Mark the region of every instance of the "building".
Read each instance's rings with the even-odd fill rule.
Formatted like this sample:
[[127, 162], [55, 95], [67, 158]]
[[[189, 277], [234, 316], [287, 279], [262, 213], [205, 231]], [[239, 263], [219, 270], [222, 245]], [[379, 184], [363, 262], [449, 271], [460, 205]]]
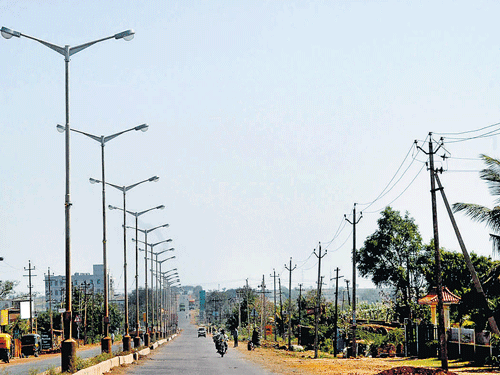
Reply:
[[[103, 280], [104, 272], [104, 267], [101, 263], [97, 265], [93, 265], [93, 274], [87, 273], [75, 273], [72, 277], [72, 283], [74, 287], [85, 288], [89, 291], [97, 294], [104, 293], [104, 284]], [[52, 309], [54, 309], [58, 306], [64, 308], [65, 298], [66, 280], [65, 276], [50, 275], [45, 277], [46, 310], [49, 308], [49, 300], [52, 300]], [[108, 285], [108, 296], [114, 296], [113, 278], [108, 273], [109, 280]]]

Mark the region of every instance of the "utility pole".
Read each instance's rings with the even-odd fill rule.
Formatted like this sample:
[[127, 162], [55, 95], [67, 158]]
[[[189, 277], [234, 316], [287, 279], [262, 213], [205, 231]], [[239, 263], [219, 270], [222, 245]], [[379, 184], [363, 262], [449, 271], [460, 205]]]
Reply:
[[276, 311], [277, 313], [276, 298], [276, 279], [279, 275], [277, 276], [274, 268], [273, 271], [273, 275], [269, 276], [272, 277], [273, 277], [274, 285], [274, 341], [277, 342], [277, 316]]
[[290, 257], [290, 264], [289, 268], [285, 263], [285, 267], [289, 272], [289, 293], [288, 304], [289, 302], [288, 309], [288, 349], [290, 352], [291, 348], [291, 295], [292, 291], [291, 287], [292, 271], [296, 269], [296, 264], [292, 269], [292, 257]]
[[313, 251], [314, 255], [318, 258], [318, 276], [317, 299], [317, 305], [315, 311], [315, 339], [314, 344], [315, 348], [315, 352], [314, 359], [318, 358], [318, 333], [319, 317], [321, 312], [320, 310], [321, 288], [321, 259], [327, 254], [326, 250], [322, 256], [321, 251], [321, 243], [319, 243], [319, 256], [314, 249]]
[[335, 293], [335, 307], [334, 328], [334, 355], [336, 358], [337, 354], [337, 344], [338, 336], [337, 332], [338, 328], [338, 284], [339, 278], [341, 278], [344, 276], [339, 276], [339, 269], [338, 267], [334, 270], [336, 271], [336, 275], [335, 280], [336, 280]]
[[51, 347], [52, 350], [53, 346], [53, 338], [54, 340], [53, 333], [53, 323], [52, 304], [52, 299], [51, 282], [52, 282], [50, 278], [50, 268], [49, 266], [46, 282], [48, 282], [48, 297], [49, 307], [50, 323], [50, 327]]
[[441, 368], [448, 371], [448, 358], [445, 327], [444, 324], [444, 311], [442, 287], [441, 264], [441, 259], [439, 249], [439, 239], [437, 215], [436, 190], [435, 185], [434, 155], [439, 149], [441, 145], [434, 151], [433, 146], [432, 134], [430, 131], [429, 136], [429, 151], [426, 152], [418, 146], [417, 147], [423, 152], [429, 156], [429, 165], [431, 188], [431, 198], [433, 221], [434, 242], [435, 258], [435, 265], [436, 283], [438, 299], [438, 305], [439, 317], [438, 326], [441, 360]]
[[353, 264], [352, 271], [352, 307], [352, 353], [355, 359], [357, 356], [356, 333], [356, 266], [357, 262], [356, 239], [356, 226], [362, 218], [362, 212], [356, 221], [356, 203], [354, 203], [353, 214], [353, 220], [352, 222], [344, 215], [346, 221], [353, 225], [353, 239], [352, 260]]
[[350, 300], [349, 287], [350, 280], [347, 280], [346, 278], [345, 283], [346, 281], [347, 294], [348, 302], [348, 306], [352, 305], [351, 304]]
[[298, 334], [299, 334], [298, 340], [298, 344], [301, 345], [302, 345], [301, 338], [301, 330], [302, 332], [301, 325], [301, 304], [302, 298], [301, 300], [302, 288], [302, 284], [299, 284], [299, 291], [298, 308], [299, 326]]
[[246, 280], [246, 289], [247, 297], [246, 302], [247, 306], [247, 330], [250, 336], [250, 334], [251, 314], [249, 301], [250, 293], [248, 281], [248, 277]]
[[265, 293], [270, 293], [265, 290], [266, 287], [264, 278], [263, 274], [262, 283], [259, 287], [263, 288], [261, 292], [262, 296], [262, 307], [261, 312], [262, 310], [261, 317], [261, 338], [262, 336], [262, 330], [264, 333], [264, 339], [267, 340], [267, 332], [264, 325], [267, 323], [267, 318], [265, 310], [266, 304], [265, 302], [266, 298]]
[[36, 332], [33, 332], [33, 314], [32, 307], [33, 309], [32, 289], [33, 288], [32, 281], [32, 276], [36, 276], [37, 275], [32, 275], [31, 271], [35, 270], [35, 269], [34, 265], [32, 269], [31, 265], [31, 261], [29, 259], [29, 266], [28, 268], [24, 267], [24, 271], [28, 271], [28, 275], [24, 275], [24, 276], [29, 278], [29, 286], [28, 284], [29, 292], [30, 313], [30, 330], [31, 334]]
[[[283, 323], [281, 328], [280, 326], [280, 329], [282, 336], [283, 341], [285, 341], [284, 325], [283, 314], [282, 294], [281, 287], [281, 283], [280, 278], [278, 278], [279, 288], [280, 306], [280, 314], [282, 323]], [[284, 329], [281, 329], [282, 328]]]

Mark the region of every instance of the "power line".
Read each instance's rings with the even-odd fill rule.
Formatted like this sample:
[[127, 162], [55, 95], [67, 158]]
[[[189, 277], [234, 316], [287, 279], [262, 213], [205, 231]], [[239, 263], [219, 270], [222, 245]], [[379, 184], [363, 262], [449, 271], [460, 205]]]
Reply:
[[451, 135], [459, 135], [472, 133], [480, 131], [496, 126], [500, 126], [500, 123], [494, 123], [496, 124], [489, 125], [478, 129], [460, 132], [450, 133], [434, 133], [442, 136]]

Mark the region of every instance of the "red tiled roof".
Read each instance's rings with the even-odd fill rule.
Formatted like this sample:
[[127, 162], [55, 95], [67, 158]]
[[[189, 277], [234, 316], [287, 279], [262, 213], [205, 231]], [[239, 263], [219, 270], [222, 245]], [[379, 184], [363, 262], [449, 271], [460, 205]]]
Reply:
[[[418, 302], [419, 304], [432, 305], [437, 304], [438, 302], [437, 288], [435, 286], [427, 295], [419, 299]], [[460, 301], [460, 297], [457, 296], [450, 292], [448, 288], [447, 287], [443, 287], [443, 303], [448, 304], [458, 304]]]

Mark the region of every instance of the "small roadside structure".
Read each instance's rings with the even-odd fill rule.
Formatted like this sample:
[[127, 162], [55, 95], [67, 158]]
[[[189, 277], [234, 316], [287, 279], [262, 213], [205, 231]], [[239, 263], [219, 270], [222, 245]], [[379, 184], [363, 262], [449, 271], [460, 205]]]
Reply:
[[[450, 305], [460, 303], [461, 299], [450, 291], [447, 287], [443, 287], [443, 305], [444, 313], [445, 329], [449, 329], [451, 327], [449, 315], [449, 309]], [[433, 325], [437, 326], [437, 315], [436, 311], [438, 302], [437, 288], [433, 287], [426, 296], [419, 299], [418, 302], [421, 305], [429, 305], [431, 309], [431, 321]]]

